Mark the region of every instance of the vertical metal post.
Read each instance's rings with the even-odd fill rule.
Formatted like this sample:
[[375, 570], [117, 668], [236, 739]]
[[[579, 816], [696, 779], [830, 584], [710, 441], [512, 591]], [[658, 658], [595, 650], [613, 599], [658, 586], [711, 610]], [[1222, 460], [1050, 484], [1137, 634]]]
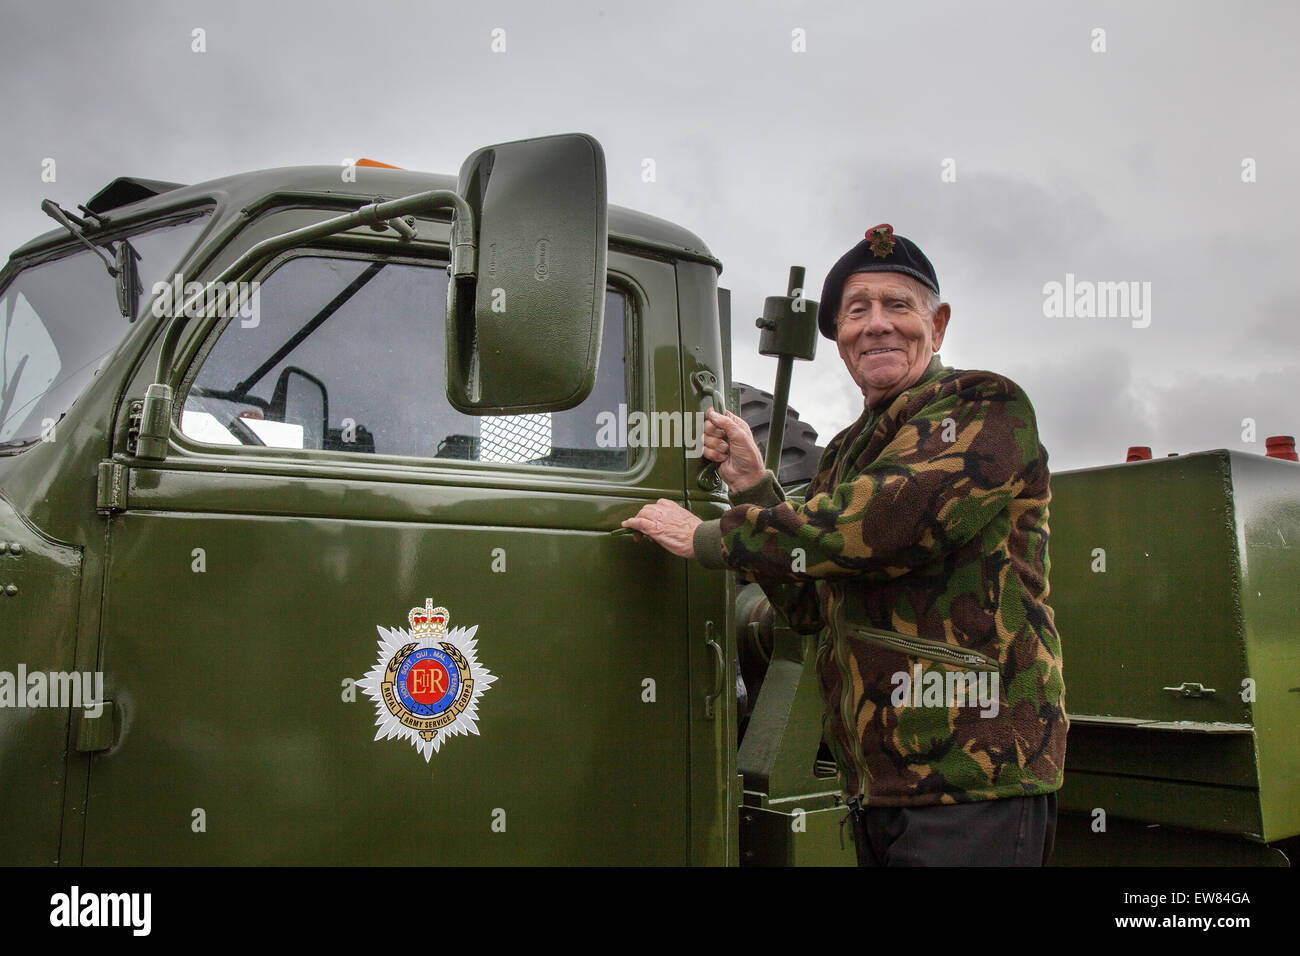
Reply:
[[[779, 476], [780, 462], [791, 381], [794, 356], [790, 354], [783, 354], [778, 357], [777, 375], [774, 390], [774, 395], [765, 460], [765, 467]], [[789, 276], [787, 298], [802, 298], [802, 289], [805, 277], [805, 269], [800, 266], [791, 266]]]

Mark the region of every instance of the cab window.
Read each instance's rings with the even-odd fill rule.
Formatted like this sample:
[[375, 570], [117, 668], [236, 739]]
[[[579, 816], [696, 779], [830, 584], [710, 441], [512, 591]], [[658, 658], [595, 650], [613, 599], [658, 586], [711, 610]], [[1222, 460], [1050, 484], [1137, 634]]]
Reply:
[[207, 443], [623, 471], [629, 465], [627, 447], [603, 447], [598, 421], [602, 412], [616, 412], [628, 399], [627, 300], [618, 290], [606, 291], [604, 331], [595, 387], [583, 404], [561, 413], [472, 417], [453, 410], [445, 396], [444, 321], [448, 278], [443, 264], [305, 253], [287, 258], [254, 288], [231, 293], [224, 326], [204, 356], [186, 396], [180, 425], [187, 438]]
[[93, 240], [112, 257], [116, 246], [125, 240], [135, 252], [142, 291], [135, 314], [123, 317], [115, 293], [115, 281], [97, 255], [81, 246], [19, 271], [0, 293], [0, 453], [30, 446], [49, 434], [80, 396], [127, 335], [136, 319], [147, 310], [153, 287], [170, 276], [204, 226], [211, 211], [205, 207], [161, 225], [152, 224], [127, 236]]

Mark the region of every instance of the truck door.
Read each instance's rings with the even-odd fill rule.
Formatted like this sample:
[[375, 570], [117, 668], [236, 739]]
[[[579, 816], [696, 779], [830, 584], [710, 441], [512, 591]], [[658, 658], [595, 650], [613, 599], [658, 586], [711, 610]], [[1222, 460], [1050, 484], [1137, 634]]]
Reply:
[[201, 347], [176, 398], [181, 418], [165, 462], [130, 462], [125, 505], [110, 517], [101, 649], [105, 688], [118, 724], [110, 746], [92, 757], [83, 862], [344, 864], [685, 863], [691, 855], [687, 574], [680, 559], [611, 531], [649, 499], [684, 497], [681, 449], [626, 448], [608, 416], [681, 405], [676, 289], [672, 265], [612, 251], [597, 387], [581, 407], [549, 415], [473, 418], [453, 411], [444, 396], [445, 263], [378, 253], [297, 249], [269, 264], [260, 276], [258, 309], [231, 315]]

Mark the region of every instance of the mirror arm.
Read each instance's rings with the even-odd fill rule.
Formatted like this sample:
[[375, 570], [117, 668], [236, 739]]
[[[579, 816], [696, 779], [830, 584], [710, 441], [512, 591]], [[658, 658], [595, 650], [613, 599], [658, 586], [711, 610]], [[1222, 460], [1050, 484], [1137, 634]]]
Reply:
[[[415, 194], [395, 200], [366, 204], [355, 211], [261, 241], [244, 252], [203, 289], [175, 308], [164, 336], [153, 382], [147, 389], [142, 411], [137, 454], [141, 459], [165, 460], [171, 419], [174, 383], [170, 380], [177, 347], [189, 314], [199, 309], [207, 299], [209, 289], [218, 284], [223, 286], [258, 263], [291, 248], [322, 239], [358, 226], [396, 219], [404, 215], [447, 209], [453, 210], [451, 255], [453, 276], [474, 278], [476, 265], [476, 226], [472, 209], [467, 201], [455, 191], [439, 189]], [[212, 323], [215, 317], [203, 316], [203, 323]]]

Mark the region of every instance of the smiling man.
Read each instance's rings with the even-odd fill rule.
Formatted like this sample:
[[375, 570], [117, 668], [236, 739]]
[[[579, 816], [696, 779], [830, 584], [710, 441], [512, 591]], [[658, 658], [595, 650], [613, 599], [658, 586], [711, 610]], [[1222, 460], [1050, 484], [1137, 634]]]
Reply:
[[996, 373], [947, 368], [936, 355], [951, 319], [932, 266], [920, 248], [885, 224], [873, 228], [831, 268], [823, 288], [819, 323], [865, 398], [862, 416], [830, 442], [800, 505], [787, 500], [741, 418], [709, 412], [703, 455], [717, 462], [734, 506], [718, 520], [703, 521], [663, 498], [624, 522], [673, 553], [757, 582], [790, 626], [803, 633], [820, 633], [817, 661], [826, 708], [825, 737], [836, 757], [861, 865], [1042, 865], [1051, 853], [1067, 734], [1060, 640], [1048, 602], [1049, 473], [1031, 402], [1014, 382]]

